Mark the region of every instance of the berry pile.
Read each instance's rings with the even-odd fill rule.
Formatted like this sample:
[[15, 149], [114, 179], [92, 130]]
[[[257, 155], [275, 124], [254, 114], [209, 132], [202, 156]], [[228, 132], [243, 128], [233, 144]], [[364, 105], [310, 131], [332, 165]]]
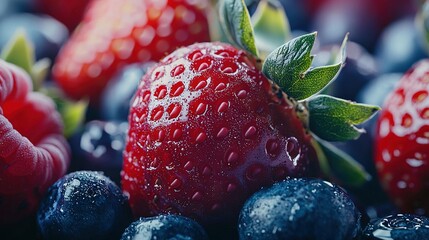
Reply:
[[394, 6], [387, 0], [218, 0], [74, 0], [3, 0], [0, 9], [0, 239], [330, 239], [429, 239], [429, 152], [426, 146], [429, 142], [429, 56], [429, 1], [397, 0]]

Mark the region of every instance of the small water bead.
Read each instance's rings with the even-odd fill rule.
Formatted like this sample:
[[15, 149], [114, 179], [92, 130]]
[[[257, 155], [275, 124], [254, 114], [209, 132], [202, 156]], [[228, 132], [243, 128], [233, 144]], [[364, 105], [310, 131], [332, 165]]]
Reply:
[[196, 115], [201, 115], [205, 113], [207, 109], [207, 105], [205, 103], [201, 102], [197, 105], [197, 107], [195, 111]]
[[412, 116], [408, 113], [407, 113], [403, 115], [401, 121], [401, 126], [402, 126], [406, 128], [410, 127], [413, 123], [413, 121]]
[[198, 191], [196, 192], [192, 195], [191, 200], [195, 201], [199, 201], [201, 200], [203, 196], [201, 192]]
[[194, 61], [202, 57], [203, 55], [203, 54], [200, 50], [196, 50], [198, 51], [195, 51], [188, 55], [188, 59], [191, 61]]
[[160, 131], [159, 129], [157, 140], [158, 141], [160, 142], [164, 140], [165, 136], [166, 135], [164, 130], [162, 128]]
[[429, 119], [429, 108], [425, 108], [423, 109], [422, 109], [420, 113], [420, 117], [423, 119]]
[[191, 91], [196, 91], [200, 90], [204, 88], [208, 85], [207, 79], [203, 79], [199, 78], [195, 77], [197, 78], [192, 79], [190, 83], [190, 87], [189, 85]]
[[205, 141], [206, 137], [207, 137], [205, 132], [202, 131], [196, 136], [195, 141], [197, 143], [203, 143], [201, 142]]
[[225, 90], [227, 86], [228, 85], [222, 82], [218, 84], [217, 84], [215, 88], [215, 91], [219, 91], [217, 92]]
[[298, 141], [295, 137], [291, 137], [286, 140], [286, 150], [288, 154], [294, 162], [295, 162], [300, 155], [301, 151], [300, 146]]
[[241, 99], [245, 99], [243, 98], [247, 97], [248, 94], [246, 90], [242, 89], [244, 90], [240, 90], [237, 94], [237, 97]]
[[181, 64], [177, 66], [172, 70], [171, 71], [170, 75], [173, 77], [179, 76], [181, 74], [185, 71], [185, 67]]
[[259, 165], [253, 165], [249, 167], [248, 168], [246, 171], [246, 178], [251, 181], [258, 179], [262, 174], [263, 172], [263, 168]]
[[206, 168], [205, 166], [202, 172], [202, 175], [206, 176], [210, 176], [212, 173], [212, 169], [210, 167], [206, 166]]
[[220, 209], [221, 205], [216, 203], [212, 205], [211, 210], [212, 211], [218, 211]]
[[154, 121], [158, 120], [163, 116], [164, 110], [162, 106], [159, 106], [155, 108], [152, 111], [151, 116], [151, 120]]
[[229, 193], [233, 192], [237, 189], [237, 185], [234, 183], [229, 183], [227, 186], [226, 192], [227, 191]]
[[173, 119], [178, 117], [180, 113], [182, 108], [180, 104], [174, 103], [176, 104], [171, 104], [167, 109], [168, 114], [169, 112], [169, 119]]
[[155, 91], [154, 96], [158, 99], [162, 99], [166, 96], [167, 92], [167, 89], [165, 85], [162, 85], [158, 87]]
[[211, 67], [212, 63], [212, 60], [208, 57], [204, 57], [195, 61], [191, 64], [192, 68], [198, 71], [198, 72], [202, 72], [202, 71], [206, 70]]
[[184, 84], [182, 84], [184, 83], [180, 81], [176, 83], [172, 86], [170, 93], [170, 97], [176, 97], [182, 94], [185, 88]]
[[221, 72], [225, 73], [226, 74], [232, 74], [236, 72], [238, 68], [237, 65], [236, 65], [232, 63], [227, 63], [223, 64], [220, 68]]
[[257, 132], [257, 130], [255, 126], [251, 126], [247, 128], [246, 129], [244, 133], [244, 137], [248, 139], [249, 139], [255, 136]]
[[218, 107], [217, 110], [219, 113], [226, 112], [228, 110], [229, 106], [229, 102], [223, 101], [225, 102], [221, 102]]
[[229, 132], [229, 129], [225, 127], [222, 127], [218, 132], [216, 136], [217, 138], [221, 138], [226, 137]]
[[145, 91], [143, 95], [143, 101], [147, 102], [150, 98], [151, 92], [149, 91]]
[[228, 153], [226, 158], [227, 162], [229, 165], [234, 164], [238, 161], [239, 155], [237, 152], [232, 151]]
[[280, 151], [280, 145], [277, 139], [269, 139], [266, 144], [265, 150], [267, 155], [274, 157], [278, 156], [278, 155]]
[[190, 171], [193, 170], [194, 166], [195, 165], [191, 162], [193, 161], [187, 161], [184, 166], [184, 168], [186, 171]]
[[157, 169], [160, 165], [161, 161], [159, 160], [160, 159], [155, 157], [151, 162], [150, 165], [150, 169], [153, 170]]
[[179, 128], [177, 128], [173, 130], [172, 138], [176, 141], [180, 139], [182, 135], [182, 130]]
[[428, 92], [424, 90], [423, 90], [416, 92], [412, 97], [412, 102], [414, 103], [418, 103], [422, 102], [427, 98], [428, 94]]
[[182, 181], [177, 178], [175, 179], [171, 182], [170, 187], [177, 190], [178, 189], [182, 186]]

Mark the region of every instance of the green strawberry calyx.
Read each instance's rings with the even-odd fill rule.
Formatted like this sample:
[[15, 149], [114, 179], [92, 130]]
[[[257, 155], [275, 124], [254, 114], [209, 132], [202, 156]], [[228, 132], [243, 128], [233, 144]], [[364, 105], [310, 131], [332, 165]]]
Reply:
[[[284, 11], [276, 0], [261, 1], [257, 9], [257, 17], [251, 19], [243, 0], [222, 0], [219, 4], [219, 14], [224, 32], [232, 44], [248, 52], [263, 63], [258, 67], [267, 78], [280, 88], [288, 98], [292, 98], [296, 107], [298, 115], [313, 137], [312, 143], [318, 156], [322, 172], [328, 177], [343, 184], [356, 187], [360, 186], [369, 180], [370, 176], [361, 165], [350, 156], [333, 145], [328, 141], [345, 141], [357, 139], [365, 131], [356, 126], [371, 118], [380, 108], [376, 106], [362, 104], [326, 95], [320, 94], [339, 74], [346, 60], [346, 48], [348, 35], [346, 35], [341, 46], [333, 57], [331, 65], [313, 67], [312, 62], [314, 57], [311, 52], [317, 36], [317, 32], [306, 34], [287, 41], [290, 34], [288, 25], [285, 21]], [[271, 46], [272, 52], [264, 53], [267, 48], [259, 50], [259, 46]], [[278, 28], [280, 33], [272, 30]], [[281, 39], [286, 42], [281, 43]], [[261, 34], [266, 36], [257, 36]]]

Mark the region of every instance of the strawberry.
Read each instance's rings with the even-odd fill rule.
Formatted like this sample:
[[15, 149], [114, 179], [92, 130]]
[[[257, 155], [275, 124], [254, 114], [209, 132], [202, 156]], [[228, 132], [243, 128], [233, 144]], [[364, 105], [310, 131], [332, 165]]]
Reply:
[[65, 173], [69, 163], [69, 147], [62, 133], [63, 127], [60, 115], [56, 110], [53, 101], [44, 95], [32, 91], [32, 86], [30, 78], [23, 70], [0, 59], [0, 160], [0, 213], [0, 224], [11, 223], [35, 213], [41, 198], [49, 186]]
[[[310, 52], [315, 40], [315, 33], [302, 36], [283, 45], [267, 56], [265, 62], [261, 64], [246, 9], [242, 1], [229, 0], [220, 5], [225, 22], [229, 24], [225, 31], [232, 39], [235, 46], [225, 43], [198, 43], [178, 49], [163, 59], [144, 75], [132, 100], [129, 116], [129, 129], [124, 155], [122, 178], [123, 191], [130, 197], [129, 201], [135, 216], [148, 216], [163, 213], [175, 213], [194, 218], [206, 225], [222, 223], [235, 223], [241, 206], [250, 195], [262, 187], [288, 177], [321, 176], [320, 167], [324, 173], [336, 170], [324, 162], [334, 159], [344, 162], [345, 158], [335, 155], [333, 148], [321, 139], [338, 140], [343, 137], [347, 139], [357, 137], [360, 133], [350, 122], [357, 123], [370, 116], [377, 108], [359, 105], [323, 95], [313, 96], [334, 78], [342, 66], [342, 62], [319, 68], [309, 69], [312, 57]], [[362, 180], [362, 171], [354, 169], [354, 176]], [[344, 114], [354, 115], [351, 121]], [[352, 114], [345, 106], [354, 109]], [[333, 119], [327, 112], [332, 112]]]
[[401, 79], [396, 87], [390, 94], [386, 100], [377, 123], [377, 129], [375, 159], [378, 172], [382, 185], [402, 212], [424, 214], [429, 214], [429, 203], [428, 199], [429, 183], [429, 138], [428, 134], [429, 128], [428, 122], [429, 112], [428, 92], [429, 86], [429, 60], [425, 59], [415, 64]]
[[208, 0], [199, 1], [171, 0], [167, 1], [151, 0], [126, 0], [122, 1], [114, 0], [105, 0], [101, 1], [91, 1], [81, 23], [59, 54], [53, 68], [53, 75], [66, 94], [75, 99], [86, 97], [97, 101], [104, 87], [115, 72], [124, 65], [136, 62], [145, 62], [151, 60], [158, 60], [178, 47], [196, 42], [209, 40], [209, 32], [205, 11], [208, 6]]
[[[127, 147], [124, 158], [123, 189], [131, 194], [130, 202], [137, 214], [173, 211], [202, 219], [207, 212], [214, 216], [222, 214], [232, 206], [238, 207], [252, 192], [287, 176], [301, 176], [305, 173], [316, 175], [318, 167], [315, 152], [295, 110], [296, 105], [286, 98], [279, 97], [277, 91], [272, 89], [269, 81], [255, 67], [255, 62], [243, 51], [223, 43], [200, 43], [181, 49], [166, 57], [149, 74], [145, 75], [134, 99], [129, 117], [130, 127]], [[144, 199], [146, 204], [137, 204]], [[133, 194], [132, 189], [140, 189]]]
[[65, 25], [69, 30], [69, 31], [73, 31], [82, 19], [87, 5], [89, 4], [90, 0], [75, 0], [71, 1], [67, 0], [35, 0], [36, 9], [41, 12], [49, 15], [53, 17]]

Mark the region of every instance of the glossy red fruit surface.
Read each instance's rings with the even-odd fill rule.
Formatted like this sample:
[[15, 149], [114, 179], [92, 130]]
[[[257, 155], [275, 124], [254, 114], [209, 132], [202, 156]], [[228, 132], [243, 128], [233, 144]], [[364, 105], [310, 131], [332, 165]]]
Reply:
[[118, 69], [127, 64], [152, 60], [157, 61], [179, 47], [191, 44], [196, 42], [209, 40], [209, 30], [205, 11], [208, 6], [208, 1], [162, 0], [125, 0], [121, 1], [115, 0], [92, 1], [80, 25], [60, 52], [53, 69], [53, 76], [68, 96], [76, 99], [88, 97], [96, 101], [107, 83]]
[[382, 184], [394, 201], [400, 208], [403, 212], [413, 212], [421, 214], [429, 214], [429, 107], [429, 60], [425, 59], [417, 63], [403, 76], [395, 90], [388, 97], [385, 102], [378, 121], [378, 126], [376, 142], [376, 164]]
[[65, 173], [69, 163], [69, 147], [62, 134], [63, 127], [61, 119], [52, 100], [42, 94], [31, 92], [32, 88], [31, 81], [28, 75], [13, 65], [0, 60], [0, 167], [0, 223], [10, 223], [21, 219], [36, 212], [40, 199], [46, 191], [48, 187]]
[[130, 196], [130, 204], [136, 216], [144, 216], [170, 212], [182, 214], [207, 223], [235, 221], [241, 206], [247, 198], [261, 187], [269, 185], [288, 176], [301, 176], [316, 175], [318, 171], [318, 164], [314, 150], [310, 144], [311, 137], [306, 132], [296, 112], [296, 103], [279, 93], [255, 66], [256, 62], [243, 51], [222, 43], [198, 43], [175, 51], [165, 58], [144, 76], [132, 101], [129, 118], [130, 127], [125, 151], [122, 178], [123, 191]]

